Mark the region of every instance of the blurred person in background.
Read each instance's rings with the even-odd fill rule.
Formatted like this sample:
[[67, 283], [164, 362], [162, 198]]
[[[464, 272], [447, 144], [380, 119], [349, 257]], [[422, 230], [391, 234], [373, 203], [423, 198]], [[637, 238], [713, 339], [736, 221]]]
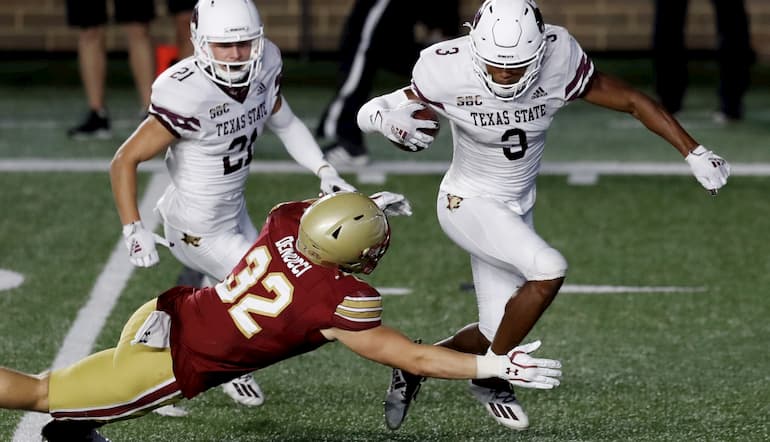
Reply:
[[[721, 124], [741, 120], [744, 115], [743, 98], [750, 84], [750, 68], [754, 61], [755, 56], [750, 44], [750, 32], [749, 21], [743, 0], [712, 0], [718, 38], [717, 59], [719, 67], [719, 109], [713, 114], [714, 121]], [[682, 109], [683, 101], [688, 82], [687, 55], [685, 44], [685, 25], [689, 0], [655, 0], [653, 51], [656, 91], [664, 107], [671, 113], [677, 113]]]
[[[78, 28], [78, 56], [79, 70], [89, 109], [82, 122], [71, 128], [67, 132], [70, 137], [78, 139], [98, 138], [102, 139], [111, 138], [111, 124], [105, 101], [105, 88], [107, 68], [106, 34], [107, 12], [107, 0], [66, 0], [67, 21], [70, 26]], [[145, 114], [149, 108], [151, 86], [155, 76], [153, 45], [150, 35], [150, 24], [155, 16], [155, 8], [153, 0], [114, 0], [114, 20], [123, 27], [128, 45], [129, 63], [142, 110], [140, 114]], [[192, 45], [189, 39], [189, 19], [195, 0], [167, 0], [168, 12], [174, 16], [176, 40], [181, 54], [192, 55]]]
[[[384, 69], [407, 77], [424, 43], [431, 44], [442, 39], [457, 35], [459, 31], [458, 0], [356, 0], [343, 28], [338, 51], [339, 60], [336, 93], [327, 105], [315, 132], [317, 136], [329, 140], [323, 150], [327, 160], [334, 165], [354, 167], [369, 163], [368, 152], [361, 132], [356, 123], [356, 112], [368, 100], [375, 76], [379, 70]], [[419, 22], [430, 31], [426, 38], [427, 42], [418, 42], [414, 26]]]

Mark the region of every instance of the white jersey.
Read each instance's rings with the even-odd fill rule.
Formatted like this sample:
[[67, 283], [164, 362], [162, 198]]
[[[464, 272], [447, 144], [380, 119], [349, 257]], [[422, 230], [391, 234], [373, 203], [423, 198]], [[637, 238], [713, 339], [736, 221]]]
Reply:
[[167, 150], [165, 161], [172, 182], [156, 206], [165, 222], [181, 231], [196, 235], [215, 233], [236, 226], [240, 212], [245, 210], [244, 192], [255, 141], [264, 133], [265, 125], [280, 94], [280, 82], [282, 63], [280, 51], [271, 41], [265, 39], [262, 66], [259, 76], [241, 96], [234, 98], [207, 77], [196, 64], [193, 57], [186, 58], [168, 69], [156, 79], [152, 87], [150, 113], [178, 138]]
[[546, 48], [539, 76], [521, 97], [511, 101], [499, 100], [486, 89], [474, 71], [468, 36], [442, 42], [424, 49], [413, 69], [412, 90], [450, 121], [453, 141], [453, 158], [440, 186], [440, 190], [462, 197], [485, 196], [505, 201], [517, 214], [524, 214], [533, 207], [536, 195], [535, 181], [540, 169], [547, 131], [556, 112], [570, 101], [581, 96], [594, 73], [594, 65], [573, 37], [562, 27], [547, 25], [545, 30]]

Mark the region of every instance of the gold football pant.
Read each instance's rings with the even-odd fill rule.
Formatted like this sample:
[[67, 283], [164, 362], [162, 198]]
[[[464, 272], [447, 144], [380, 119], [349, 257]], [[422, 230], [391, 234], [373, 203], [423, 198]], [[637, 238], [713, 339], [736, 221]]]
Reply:
[[105, 422], [142, 416], [157, 407], [181, 400], [181, 395], [172, 370], [172, 361], [169, 349], [152, 348], [141, 344], [131, 345], [131, 341], [148, 316], [157, 309], [154, 298], [138, 309], [124, 326], [117, 346], [91, 355], [66, 368], [55, 370], [51, 373], [49, 384], [49, 412], [55, 419], [81, 419]]

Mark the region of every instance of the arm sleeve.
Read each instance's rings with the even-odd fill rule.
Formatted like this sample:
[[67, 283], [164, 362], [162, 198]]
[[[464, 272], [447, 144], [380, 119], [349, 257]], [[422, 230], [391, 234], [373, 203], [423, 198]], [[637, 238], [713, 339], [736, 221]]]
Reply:
[[267, 127], [279, 137], [291, 157], [299, 164], [316, 174], [322, 167], [330, 165], [324, 159], [320, 148], [307, 127], [293, 112], [285, 98], [281, 97], [281, 106], [278, 111], [271, 116], [267, 123]]
[[364, 330], [381, 325], [382, 300], [379, 294], [373, 291], [368, 293], [363, 291], [345, 297], [341, 303], [336, 308], [332, 321], [332, 326], [338, 328], [345, 330], [354, 331]]
[[568, 49], [569, 53], [566, 71], [572, 74], [567, 78], [571, 80], [567, 84], [564, 91], [564, 99], [569, 102], [583, 96], [594, 74], [595, 70], [594, 64], [576, 40], [570, 34], [568, 37]]
[[407, 101], [407, 97], [402, 88], [388, 94], [376, 97], [370, 100], [361, 107], [357, 115], [357, 123], [360, 129], [366, 133], [376, 132], [381, 130], [382, 120], [382, 112], [393, 109], [402, 103]]

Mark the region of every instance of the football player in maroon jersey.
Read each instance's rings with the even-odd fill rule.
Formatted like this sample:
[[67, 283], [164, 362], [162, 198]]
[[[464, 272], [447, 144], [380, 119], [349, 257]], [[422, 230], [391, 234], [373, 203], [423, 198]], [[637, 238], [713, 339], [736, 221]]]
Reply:
[[117, 346], [91, 355], [70, 366], [37, 376], [0, 367], [0, 407], [50, 413], [54, 419], [43, 428], [43, 437], [50, 441], [105, 440], [95, 429], [108, 422], [142, 416], [155, 408], [190, 397], [242, 375], [314, 349], [335, 339], [362, 357], [423, 376], [456, 379], [499, 377], [524, 388], [549, 389], [559, 385], [560, 361], [530, 357], [540, 342], [517, 347], [506, 355], [472, 355], [437, 346], [416, 344], [399, 332], [381, 323], [382, 300], [376, 289], [352, 274], [371, 272], [388, 249], [391, 231], [384, 211], [370, 198], [357, 192], [341, 192], [313, 201], [291, 202], [278, 205], [270, 213], [259, 237], [226, 279], [214, 286], [200, 289], [178, 286], [141, 306], [125, 324]]

